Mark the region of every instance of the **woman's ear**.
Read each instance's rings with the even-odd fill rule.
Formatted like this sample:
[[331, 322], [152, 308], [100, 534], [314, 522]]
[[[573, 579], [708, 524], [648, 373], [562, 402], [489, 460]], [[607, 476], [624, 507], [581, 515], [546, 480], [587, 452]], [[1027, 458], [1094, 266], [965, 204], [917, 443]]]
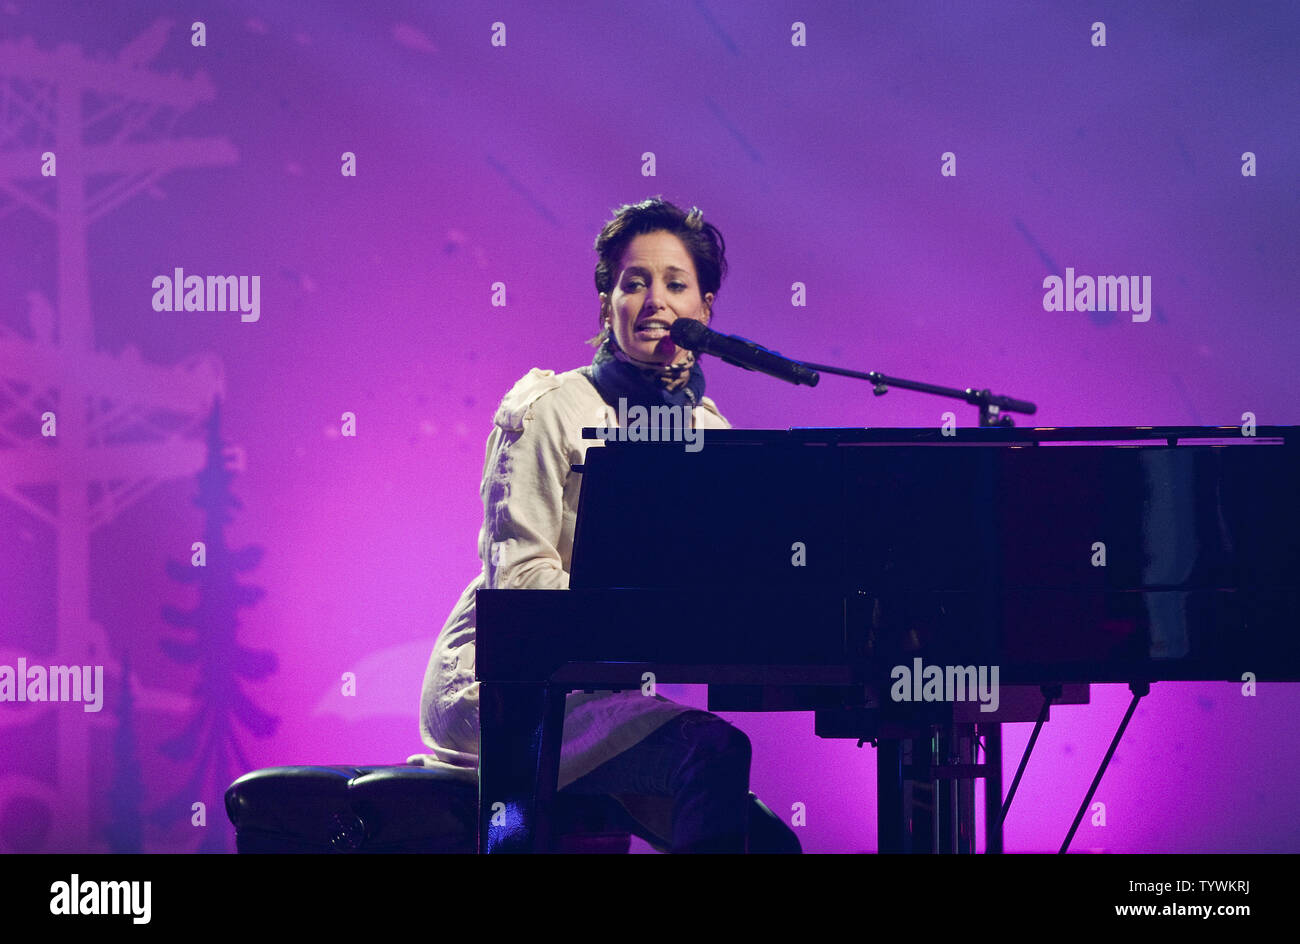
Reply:
[[705, 316], [704, 321], [706, 325], [711, 320], [712, 312], [712, 304], [715, 297], [713, 293], [709, 293], [704, 296], [704, 310]]

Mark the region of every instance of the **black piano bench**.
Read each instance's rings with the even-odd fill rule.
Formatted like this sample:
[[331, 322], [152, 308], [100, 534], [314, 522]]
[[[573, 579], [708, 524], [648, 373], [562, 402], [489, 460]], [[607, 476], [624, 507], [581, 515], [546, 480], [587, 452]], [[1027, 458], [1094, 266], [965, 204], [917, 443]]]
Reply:
[[[404, 853], [471, 854], [477, 851], [478, 785], [433, 768], [408, 765], [332, 766], [284, 766], [256, 770], [237, 779], [225, 793], [226, 812], [236, 831], [236, 845], [238, 853], [334, 853], [357, 854]], [[591, 854], [628, 854], [631, 835], [616, 824], [609, 797], [557, 795], [555, 852]]]

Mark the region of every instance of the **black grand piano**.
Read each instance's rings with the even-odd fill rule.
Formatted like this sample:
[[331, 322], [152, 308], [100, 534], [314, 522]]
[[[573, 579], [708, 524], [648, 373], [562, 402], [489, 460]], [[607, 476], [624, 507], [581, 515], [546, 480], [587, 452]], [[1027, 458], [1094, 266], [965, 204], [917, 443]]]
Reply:
[[[1000, 851], [1003, 796], [999, 723], [1047, 719], [1049, 704], [1086, 702], [1088, 683], [1129, 683], [1136, 703], [1151, 682], [1170, 680], [1300, 681], [1300, 428], [1094, 428], [798, 429], [775, 431], [708, 431], [696, 452], [677, 442], [609, 442], [586, 453], [569, 591], [478, 591], [477, 676], [481, 684], [480, 851], [547, 852], [566, 694], [571, 690], [640, 689], [648, 671], [658, 683], [706, 683], [710, 710], [813, 710], [818, 736], [856, 738], [877, 748], [879, 849], [883, 852], [974, 852], [974, 778], [986, 777], [988, 851]], [[902, 685], [900, 671], [939, 667], [942, 698]], [[998, 705], [971, 692], [980, 668], [997, 669]]]

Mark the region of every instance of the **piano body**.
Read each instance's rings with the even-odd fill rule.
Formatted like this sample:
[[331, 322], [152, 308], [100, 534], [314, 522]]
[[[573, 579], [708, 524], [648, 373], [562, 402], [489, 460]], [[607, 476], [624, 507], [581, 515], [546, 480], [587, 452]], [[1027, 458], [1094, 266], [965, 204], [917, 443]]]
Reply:
[[[1300, 429], [1260, 426], [1251, 437], [1234, 427], [994, 429], [823, 429], [708, 431], [698, 452], [671, 442], [610, 442], [587, 451], [568, 591], [478, 591], [477, 677], [481, 684], [480, 851], [541, 852], [549, 849], [548, 812], [555, 792], [565, 695], [572, 690], [639, 689], [648, 671], [658, 683], [708, 684], [710, 710], [814, 710], [818, 736], [867, 739], [877, 746], [880, 851], [973, 851], [973, 779], [987, 777], [989, 850], [1000, 851], [1001, 758], [998, 724], [1047, 717], [1041, 690], [1053, 691], [1057, 704], [1086, 702], [1089, 682], [1129, 683], [1136, 689], [1161, 680], [1300, 680]], [[939, 686], [923, 691], [916, 673]], [[996, 712], [986, 686], [998, 685]]]

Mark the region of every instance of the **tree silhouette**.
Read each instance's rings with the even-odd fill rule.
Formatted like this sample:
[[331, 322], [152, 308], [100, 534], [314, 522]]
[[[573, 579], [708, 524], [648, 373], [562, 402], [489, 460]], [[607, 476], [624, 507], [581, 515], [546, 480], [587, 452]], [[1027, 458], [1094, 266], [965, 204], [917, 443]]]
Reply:
[[193, 802], [205, 802], [209, 821], [198, 849], [202, 852], [230, 851], [229, 831], [220, 828], [226, 786], [249, 768], [240, 746], [238, 726], [261, 738], [274, 734], [280, 720], [258, 708], [243, 691], [243, 682], [261, 680], [277, 671], [277, 659], [272, 651], [247, 648], [239, 643], [237, 610], [256, 604], [264, 594], [263, 588], [239, 583], [236, 575], [257, 568], [265, 549], [257, 544], [234, 550], [226, 545], [224, 530], [242, 504], [229, 488], [236, 473], [225, 462], [225, 446], [220, 433], [220, 399], [216, 397], [209, 419], [207, 463], [198, 475], [199, 491], [193, 502], [207, 513], [203, 539], [206, 546], [206, 566], [193, 566], [190, 561], [167, 561], [167, 574], [178, 582], [198, 585], [198, 604], [191, 610], [163, 606], [163, 619], [183, 632], [185, 640], [164, 639], [160, 646], [173, 661], [198, 666], [199, 680], [193, 692], [198, 710], [183, 730], [160, 746], [163, 755], [176, 761], [195, 760], [195, 768], [187, 781], [153, 813], [154, 822], [164, 825], [191, 818]]

